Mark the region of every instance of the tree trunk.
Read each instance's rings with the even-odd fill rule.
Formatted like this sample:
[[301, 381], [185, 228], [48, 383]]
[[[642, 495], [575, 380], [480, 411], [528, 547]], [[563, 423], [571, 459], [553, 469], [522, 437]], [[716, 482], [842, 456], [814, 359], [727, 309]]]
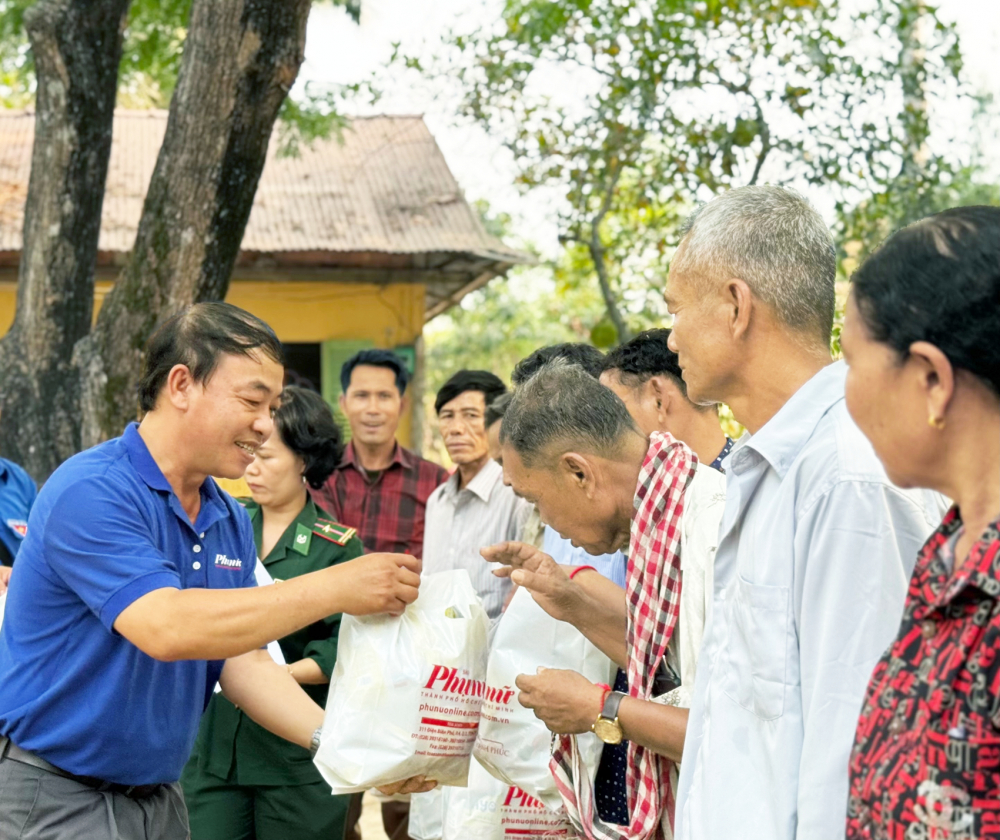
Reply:
[[163, 145], [150, 183], [131, 258], [103, 305], [94, 331], [77, 345], [75, 358], [82, 373], [82, 446], [87, 447], [117, 434], [137, 415], [136, 392], [144, 344], [158, 324], [192, 302], [224, 299], [264, 164], [273, 124], [303, 60], [309, 0], [195, 0]]
[[0, 400], [4, 421], [0, 429], [0, 452], [23, 466], [41, 482], [65, 459], [79, 450], [79, 381], [71, 362], [73, 345], [90, 330], [94, 290], [94, 274], [102, 206], [112, 135], [112, 124], [124, 23], [130, 0], [42, 0], [24, 14], [37, 74], [35, 130], [30, 179], [26, 200], [16, 313], [12, 328], [0, 342]]

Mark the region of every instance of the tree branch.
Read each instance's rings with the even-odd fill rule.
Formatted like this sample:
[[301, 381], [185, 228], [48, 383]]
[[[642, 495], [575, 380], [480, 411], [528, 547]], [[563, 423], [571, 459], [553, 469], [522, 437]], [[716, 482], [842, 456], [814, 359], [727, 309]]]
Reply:
[[720, 76], [715, 79], [715, 84], [722, 87], [734, 95], [742, 94], [748, 96], [753, 103], [757, 116], [757, 122], [761, 139], [761, 149], [757, 156], [756, 164], [748, 185], [756, 185], [766, 158], [772, 149], [771, 136], [769, 126], [765, 118], [762, 106], [759, 99], [751, 90], [749, 77], [739, 85], [724, 79]]
[[624, 167], [619, 161], [613, 164], [611, 177], [607, 185], [600, 209], [590, 222], [590, 237], [586, 243], [597, 275], [600, 288], [609, 317], [616, 330], [619, 345], [631, 339], [631, 334], [621, 314], [611, 288], [604, 257], [605, 250], [601, 242], [600, 227], [611, 208], [616, 187]]

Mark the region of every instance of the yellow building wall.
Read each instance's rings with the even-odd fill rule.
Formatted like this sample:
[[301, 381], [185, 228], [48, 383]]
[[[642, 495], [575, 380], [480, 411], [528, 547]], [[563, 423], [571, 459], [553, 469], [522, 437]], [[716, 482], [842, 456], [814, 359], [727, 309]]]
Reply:
[[[334, 340], [367, 340], [380, 349], [413, 344], [421, 334], [424, 321], [424, 288], [422, 284], [406, 283], [380, 285], [319, 280], [242, 279], [237, 276], [232, 280], [226, 300], [258, 316], [272, 327], [281, 341], [289, 343], [315, 343]], [[16, 302], [16, 280], [0, 280], [0, 334], [6, 333], [13, 321]], [[113, 285], [111, 281], [99, 280], [95, 289], [95, 318], [105, 296]], [[400, 425], [399, 436], [404, 445], [411, 445], [411, 415], [406, 411]]]

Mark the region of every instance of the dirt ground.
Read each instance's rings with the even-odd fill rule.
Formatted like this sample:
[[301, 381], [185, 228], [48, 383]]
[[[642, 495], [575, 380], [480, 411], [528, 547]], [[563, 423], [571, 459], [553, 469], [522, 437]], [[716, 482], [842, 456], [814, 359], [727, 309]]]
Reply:
[[363, 800], [363, 809], [359, 824], [361, 830], [362, 840], [386, 840], [386, 835], [382, 825], [380, 803], [371, 794], [366, 793]]

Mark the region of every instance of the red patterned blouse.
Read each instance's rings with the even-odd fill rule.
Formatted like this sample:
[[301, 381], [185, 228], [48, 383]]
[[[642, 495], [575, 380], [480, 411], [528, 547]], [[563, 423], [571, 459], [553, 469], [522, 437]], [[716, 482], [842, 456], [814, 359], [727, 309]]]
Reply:
[[1000, 837], [1000, 517], [988, 527], [965, 561], [953, 574], [954, 546], [963, 526], [957, 509], [953, 508], [920, 553], [911, 581], [899, 635], [874, 670], [859, 721], [850, 767], [847, 837], [892, 840], [980, 840]]

